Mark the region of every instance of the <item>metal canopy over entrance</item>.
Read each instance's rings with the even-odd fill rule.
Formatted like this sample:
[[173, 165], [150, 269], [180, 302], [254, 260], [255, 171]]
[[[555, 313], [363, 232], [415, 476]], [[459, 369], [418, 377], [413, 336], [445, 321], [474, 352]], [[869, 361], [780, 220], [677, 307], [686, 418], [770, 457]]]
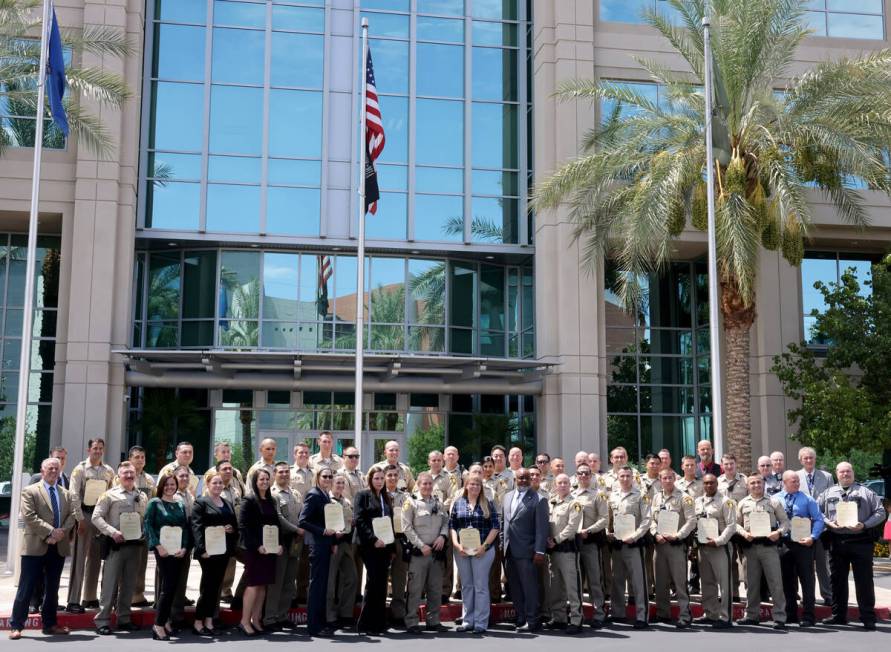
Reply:
[[[127, 369], [125, 379], [126, 385], [144, 387], [269, 390], [314, 390], [347, 391], [355, 387], [354, 355], [330, 353], [301, 353], [275, 351], [122, 349], [112, 353], [123, 356]], [[473, 357], [375, 353], [365, 355], [364, 391], [385, 392], [419, 392], [448, 394], [493, 393], [539, 395], [542, 391], [542, 376], [550, 365], [535, 360]]]

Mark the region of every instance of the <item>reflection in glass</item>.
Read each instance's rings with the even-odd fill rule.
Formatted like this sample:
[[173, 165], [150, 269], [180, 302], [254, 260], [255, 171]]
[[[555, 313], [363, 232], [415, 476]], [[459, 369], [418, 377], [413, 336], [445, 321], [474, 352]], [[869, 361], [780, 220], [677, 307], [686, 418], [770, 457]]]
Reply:
[[[417, 125], [415, 130], [416, 136], [416, 160], [420, 164], [462, 165], [464, 160], [463, 153], [464, 136], [463, 103], [454, 101], [438, 100], [418, 100], [416, 104]], [[477, 130], [474, 124], [475, 135]]]
[[199, 225], [200, 199], [200, 184], [194, 183], [160, 182], [156, 181], [147, 184], [146, 211], [146, 227], [158, 229], [185, 230], [197, 230]]
[[283, 86], [321, 89], [323, 84], [324, 37], [320, 35], [297, 34], [281, 32], [273, 32], [270, 77], [271, 86]]
[[147, 319], [154, 320], [175, 319], [179, 316], [180, 308], [180, 286], [181, 276], [180, 253], [153, 253], [149, 260]]
[[317, 236], [319, 232], [320, 210], [320, 193], [318, 189], [297, 188], [269, 187], [267, 191], [267, 215], [266, 232], [272, 234], [307, 236]]
[[198, 151], [202, 150], [203, 118], [203, 86], [196, 84], [173, 83], [167, 82], [153, 82], [153, 115], [149, 138], [149, 148], [158, 149], [172, 149], [182, 151]]
[[451, 241], [462, 241], [464, 225], [464, 201], [462, 196], [432, 195], [417, 194], [415, 198], [414, 217], [414, 235], [416, 240]]
[[295, 321], [303, 317], [315, 318], [313, 314], [305, 315], [300, 315], [297, 297], [298, 287], [298, 264], [299, 256], [295, 254], [289, 254], [265, 252], [263, 256], [263, 319]]
[[259, 186], [244, 186], [217, 184], [209, 184], [207, 191], [207, 213], [206, 222], [208, 231], [233, 232], [255, 232], [259, 230], [260, 191]]
[[484, 21], [473, 21], [472, 33], [474, 45], [507, 46], [517, 46], [517, 25], [513, 23], [508, 23]]
[[207, 4], [206, 0], [155, 0], [155, 18], [161, 20], [203, 24], [205, 21]]
[[654, 8], [653, 0], [603, 0], [599, 3], [600, 9], [600, 21], [608, 21], [632, 23], [641, 23], [643, 20], [643, 15], [645, 10]]
[[876, 39], [881, 40], [884, 36], [884, 24], [882, 16], [878, 16], [832, 13], [828, 13], [828, 36], [838, 38]]
[[210, 127], [210, 151], [218, 153], [246, 154], [258, 156], [261, 154], [263, 97], [263, 90], [259, 88], [249, 88], [218, 86], [213, 86], [211, 92]]
[[477, 302], [476, 292], [477, 270], [475, 265], [465, 264], [456, 262], [451, 265], [450, 292], [450, 325], [475, 328], [477, 324], [476, 320]]
[[298, 185], [319, 186], [321, 182], [321, 166], [320, 161], [277, 159], [268, 159], [268, 183], [276, 185]]
[[428, 40], [433, 41], [462, 43], [464, 39], [464, 24], [463, 20], [417, 16], [417, 39], [420, 41]]
[[304, 7], [284, 6], [274, 6], [272, 8], [272, 30], [283, 30], [304, 31], [320, 33], [324, 32], [324, 10]]
[[505, 243], [514, 243], [518, 242], [517, 228], [518, 200], [503, 198], [489, 198], [473, 197], [472, 202], [473, 221], [471, 230], [472, 240], [476, 242]]
[[474, 167], [493, 168], [516, 168], [518, 163], [517, 138], [517, 109], [515, 105], [507, 105], [473, 102], [472, 115], [473, 134], [472, 161]]
[[460, 16], [464, 14], [464, 0], [418, 0], [417, 9], [418, 13], [425, 13], [441, 15], [451, 15]]
[[378, 94], [387, 93], [408, 94], [409, 66], [409, 46], [408, 42], [385, 40], [369, 39], [369, 46], [372, 52], [374, 64], [376, 87]]
[[[321, 92], [301, 91], [271, 90], [269, 96], [269, 156], [321, 158], [322, 96]], [[262, 127], [262, 120], [257, 121]]]
[[260, 183], [261, 173], [261, 158], [252, 158], [224, 156], [209, 156], [208, 179], [212, 181], [223, 181], [249, 183]]
[[205, 29], [202, 27], [158, 24], [155, 28], [155, 38], [153, 52], [152, 77], [157, 78], [190, 81], [200, 81], [204, 79], [204, 69]]
[[458, 168], [445, 168], [417, 167], [415, 171], [415, 190], [418, 192], [441, 193], [450, 193], [459, 194], [463, 192], [463, 170]]
[[477, 18], [513, 20], [517, 20], [517, 0], [474, 0], [473, 5], [473, 16]]
[[370, 285], [372, 289], [371, 298], [371, 323], [379, 323], [401, 324], [404, 320], [405, 308], [405, 263], [403, 259], [393, 258], [374, 258], [371, 262], [371, 272]]
[[148, 165], [147, 176], [163, 182], [169, 179], [190, 180], [199, 180], [201, 176], [201, 155], [174, 154], [163, 152], [150, 152], [148, 158]]
[[220, 28], [215, 28], [213, 32], [212, 76], [213, 82], [222, 82], [263, 85], [265, 34], [261, 31]]
[[215, 0], [214, 5], [213, 21], [215, 25], [225, 25], [263, 28], [265, 24], [265, 6], [261, 4], [238, 2], [234, 2], [227, 0]]
[[473, 193], [476, 195], [489, 195], [500, 196], [504, 195], [515, 196], [518, 194], [518, 174], [513, 172], [500, 172], [494, 171], [474, 170], [472, 174], [472, 181]]
[[464, 48], [460, 46], [421, 43], [417, 43], [417, 67], [416, 92], [418, 96], [449, 97], [464, 97]]
[[386, 145], [378, 161], [383, 162], [406, 163], [408, 159], [408, 99], [402, 97], [380, 96], [379, 101], [381, 108], [384, 128], [386, 136]]
[[256, 346], [259, 338], [257, 318], [259, 314], [260, 292], [259, 274], [260, 254], [253, 252], [223, 251], [221, 257], [221, 281], [219, 314], [222, 319], [219, 323], [221, 346]]
[[[385, 13], [372, 13], [362, 12], [361, 17], [368, 18], [369, 24], [369, 31], [377, 37], [387, 37], [409, 39], [409, 17], [405, 15]], [[378, 67], [375, 66], [375, 73]]]
[[216, 251], [195, 251], [186, 253], [183, 262], [183, 318], [187, 319], [196, 318], [214, 318], [214, 313], [217, 261]]
[[377, 214], [366, 222], [366, 233], [369, 238], [404, 240], [407, 234], [407, 194], [390, 192], [380, 192], [381, 198], [378, 204]]
[[407, 191], [408, 187], [408, 166], [401, 165], [376, 164], [376, 168], [378, 177], [378, 185], [380, 190], [388, 190]]
[[516, 101], [518, 96], [517, 73], [517, 51], [497, 48], [482, 48], [474, 47], [472, 55], [473, 64], [472, 83], [472, 96], [474, 100]]

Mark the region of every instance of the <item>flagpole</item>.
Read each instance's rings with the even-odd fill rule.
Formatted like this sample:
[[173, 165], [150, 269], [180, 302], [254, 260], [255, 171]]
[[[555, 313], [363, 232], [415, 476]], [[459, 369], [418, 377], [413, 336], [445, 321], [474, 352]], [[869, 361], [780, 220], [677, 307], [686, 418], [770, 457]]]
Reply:
[[709, 310], [711, 379], [712, 403], [712, 438], [716, 459], [720, 460], [723, 453], [723, 395], [721, 367], [721, 350], [718, 278], [716, 243], [716, 230], [712, 120], [713, 81], [710, 33], [710, 18], [706, 16], [702, 20], [704, 36], [705, 112], [706, 162], [707, 182]]
[[19, 514], [22, 486], [22, 475], [31, 355], [31, 342], [34, 289], [40, 179], [44, 124], [43, 116], [45, 97], [46, 73], [48, 54], [48, 37], [50, 25], [50, 0], [43, 0], [43, 16], [37, 92], [37, 102], [32, 183], [26, 263], [25, 288], [21, 348], [15, 429], [14, 460], [12, 476], [12, 489], [7, 550], [6, 574], [14, 574], [18, 559], [19, 527]]
[[361, 20], [362, 38], [360, 116], [359, 202], [357, 263], [356, 338], [354, 445], [362, 456], [363, 414], [364, 343], [364, 270], [365, 248], [365, 190], [367, 145], [366, 138], [366, 107], [368, 40], [368, 20], [364, 16]]

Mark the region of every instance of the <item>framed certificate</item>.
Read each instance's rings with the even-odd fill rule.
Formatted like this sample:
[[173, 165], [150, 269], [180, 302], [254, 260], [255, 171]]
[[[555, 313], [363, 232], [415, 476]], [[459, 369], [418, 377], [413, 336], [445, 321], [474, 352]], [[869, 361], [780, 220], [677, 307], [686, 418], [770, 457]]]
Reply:
[[385, 544], [393, 544], [395, 540], [391, 519], [385, 516], [372, 519], [372, 526], [375, 536]]
[[264, 525], [262, 532], [262, 545], [266, 550], [266, 554], [277, 554], [280, 543], [279, 542], [279, 530], [278, 526], [272, 525]]
[[343, 532], [346, 530], [343, 506], [338, 503], [332, 502], [324, 506], [325, 529], [328, 529], [337, 532]]
[[480, 531], [474, 528], [465, 528], [460, 530], [458, 534], [459, 542], [464, 549], [465, 553], [472, 555], [480, 548], [482, 544], [480, 535]]
[[142, 538], [142, 527], [140, 514], [136, 512], [126, 512], [120, 514], [120, 531], [126, 540], [138, 540]]
[[616, 539], [624, 540], [632, 537], [636, 529], [636, 522], [633, 514], [616, 514], [614, 517], [614, 535]]
[[697, 534], [698, 542], [703, 544], [707, 543], [710, 539], [717, 540], [719, 534], [718, 523], [717, 519], [709, 517], [699, 517], [697, 524]]
[[404, 530], [402, 518], [402, 510], [400, 509], [398, 510], [394, 510], [393, 518], [392, 519], [393, 523], [393, 527], [395, 534], [403, 534]]
[[227, 550], [226, 545], [226, 538], [224, 526], [211, 526], [205, 528], [204, 532], [205, 542], [205, 548], [208, 555], [212, 556], [225, 554]]
[[170, 555], [177, 553], [182, 549], [182, 528], [177, 526], [162, 526], [160, 532], [159, 542]]
[[108, 486], [106, 481], [98, 479], [88, 479], [85, 484], [83, 504], [90, 507], [95, 506], [103, 493], [107, 490]]
[[679, 519], [680, 515], [678, 512], [670, 511], [659, 511], [657, 515], [657, 533], [661, 535], [676, 536], [679, 528]]
[[791, 540], [797, 542], [811, 536], [811, 521], [809, 518], [796, 516], [791, 519]]
[[760, 511], [755, 511], [748, 514], [749, 522], [748, 532], [755, 538], [767, 537], [771, 532], [771, 527], [770, 516], [768, 512]]
[[858, 518], [858, 506], [856, 502], [838, 502], [836, 508], [836, 522], [840, 527], [849, 528], [856, 527], [859, 521]]

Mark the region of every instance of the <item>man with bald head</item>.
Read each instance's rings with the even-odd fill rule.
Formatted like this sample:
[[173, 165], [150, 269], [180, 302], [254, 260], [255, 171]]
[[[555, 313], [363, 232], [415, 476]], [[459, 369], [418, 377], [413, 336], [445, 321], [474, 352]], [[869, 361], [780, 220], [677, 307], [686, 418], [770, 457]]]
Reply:
[[277, 443], [275, 439], [269, 438], [264, 438], [260, 443], [259, 449], [260, 459], [249, 468], [246, 477], [246, 491], [251, 493], [253, 484], [252, 480], [257, 471], [264, 468], [269, 474], [271, 479], [275, 477], [275, 467], [277, 447]]
[[[576, 471], [578, 467], [583, 465], [587, 466], [588, 455], [586, 451], [580, 451], [576, 453], [574, 460], [574, 464]], [[578, 480], [577, 475], [575, 472], [570, 478], [571, 485], [571, 489], [574, 490], [578, 487]]]
[[[791, 535], [785, 538], [786, 553], [781, 556], [781, 570], [786, 604], [787, 622], [799, 622], [800, 627], [809, 627], [815, 625], [815, 579], [814, 575], [815, 543], [820, 537], [825, 528], [823, 516], [815, 500], [800, 490], [800, 479], [794, 471], [789, 470], [783, 473], [783, 490], [776, 497], [783, 505], [789, 519], [804, 518], [810, 522], [810, 536], [794, 539]], [[798, 621], [798, 587], [800, 582], [804, 615]]]

